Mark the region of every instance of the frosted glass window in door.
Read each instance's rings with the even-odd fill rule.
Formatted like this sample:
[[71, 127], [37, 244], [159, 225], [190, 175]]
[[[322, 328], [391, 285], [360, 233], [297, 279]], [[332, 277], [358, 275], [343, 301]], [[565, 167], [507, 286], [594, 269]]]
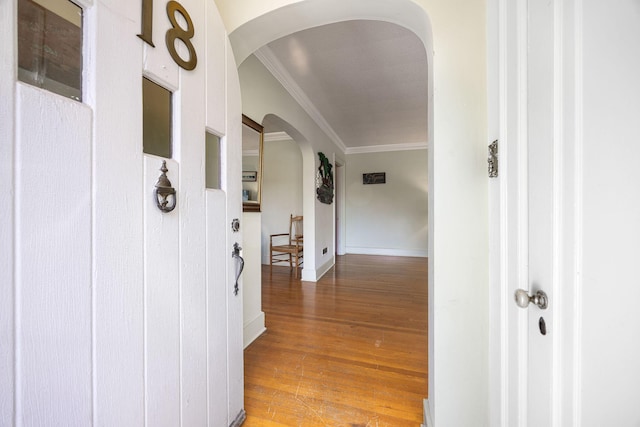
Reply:
[[82, 9], [68, 0], [18, 0], [18, 80], [79, 101], [82, 101], [82, 70], [83, 66], [82, 51], [83, 40], [82, 15]]
[[146, 78], [143, 78], [143, 149], [144, 153], [155, 155], [166, 158], [172, 158], [172, 92]]
[[206, 151], [205, 149], [206, 163], [205, 167], [206, 173], [206, 188], [213, 189], [220, 189], [220, 162], [221, 140], [219, 137], [206, 131]]

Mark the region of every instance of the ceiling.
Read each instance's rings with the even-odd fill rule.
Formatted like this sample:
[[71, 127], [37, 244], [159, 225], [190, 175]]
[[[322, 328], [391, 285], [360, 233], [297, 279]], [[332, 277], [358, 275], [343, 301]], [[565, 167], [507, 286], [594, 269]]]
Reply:
[[[424, 45], [412, 32], [400, 26], [386, 22], [357, 20], [341, 22], [312, 28], [278, 39], [257, 51], [255, 55], [283, 85], [328, 135], [348, 153], [422, 147], [427, 146], [427, 63]], [[266, 132], [280, 131], [275, 124], [264, 122]]]

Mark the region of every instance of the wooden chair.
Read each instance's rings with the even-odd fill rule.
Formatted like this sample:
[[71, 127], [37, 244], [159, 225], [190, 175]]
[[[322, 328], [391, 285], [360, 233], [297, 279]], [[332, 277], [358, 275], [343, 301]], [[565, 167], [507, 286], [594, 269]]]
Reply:
[[303, 264], [303, 216], [296, 216], [290, 215], [290, 220], [289, 233], [274, 234], [270, 235], [270, 266], [276, 263], [285, 262], [289, 263], [290, 268], [295, 267], [294, 272], [294, 277], [298, 278], [298, 268]]

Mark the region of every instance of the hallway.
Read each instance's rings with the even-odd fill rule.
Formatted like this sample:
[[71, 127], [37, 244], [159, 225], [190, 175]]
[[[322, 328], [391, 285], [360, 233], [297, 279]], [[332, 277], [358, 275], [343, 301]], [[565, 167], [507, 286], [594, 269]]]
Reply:
[[346, 255], [337, 257], [335, 266], [317, 283], [296, 281], [288, 267], [262, 267], [262, 295], [267, 331], [245, 350], [245, 408], [247, 415], [246, 426], [418, 426], [422, 420], [422, 402], [427, 395], [427, 258]]

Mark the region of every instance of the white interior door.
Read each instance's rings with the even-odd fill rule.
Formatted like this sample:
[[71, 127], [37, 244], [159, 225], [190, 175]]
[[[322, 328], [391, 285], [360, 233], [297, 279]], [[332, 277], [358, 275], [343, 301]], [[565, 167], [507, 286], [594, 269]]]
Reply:
[[558, 190], [554, 164], [555, 148], [558, 143], [554, 133], [554, 82], [554, 7], [552, 2], [534, 2], [528, 2], [526, 86], [527, 107], [526, 155], [527, 161], [526, 170], [527, 205], [526, 216], [528, 226], [524, 240], [528, 241], [526, 282], [518, 284], [532, 296], [541, 290], [548, 296], [547, 309], [532, 303], [521, 309], [521, 321], [525, 324], [527, 340], [521, 357], [527, 360], [526, 392], [527, 396], [527, 426], [552, 426], [551, 415], [553, 408], [552, 377], [553, 371], [552, 360], [554, 328], [553, 320], [554, 256], [554, 238], [557, 231], [554, 227], [554, 195]]
[[[501, 353], [501, 394], [502, 410], [495, 414], [494, 423], [506, 426], [558, 426], [562, 403], [561, 372], [567, 366], [562, 354], [571, 354], [572, 341], [566, 341], [567, 333], [556, 320], [566, 307], [559, 302], [570, 295], [572, 290], [560, 286], [562, 272], [573, 271], [573, 262], [562, 241], [572, 237], [571, 211], [564, 211], [562, 196], [573, 196], [566, 189], [574, 184], [565, 180], [573, 173], [573, 160], [565, 155], [565, 141], [571, 136], [563, 134], [564, 119], [563, 108], [574, 107], [560, 102], [561, 96], [573, 96], [566, 88], [566, 74], [574, 71], [559, 66], [566, 60], [559, 55], [566, 42], [563, 34], [572, 30], [562, 25], [562, 2], [499, 1], [498, 6], [498, 72], [499, 108], [502, 125], [500, 132], [500, 185], [501, 223], [498, 227], [502, 254], [501, 286], [496, 296], [501, 302], [501, 336], [498, 343]], [[520, 291], [520, 301], [513, 297]]]
[[[640, 58], [636, 42], [640, 37], [640, 4], [635, 0], [620, 0], [610, 3], [587, 0], [555, 0], [551, 2], [496, 0], [492, 4], [496, 27], [497, 48], [493, 53], [497, 66], [495, 84], [500, 140], [501, 175], [494, 188], [499, 187], [500, 225], [494, 225], [501, 250], [499, 278], [495, 296], [501, 308], [493, 320], [501, 325], [494, 341], [500, 363], [500, 380], [494, 384], [502, 402], [492, 416], [491, 425], [514, 426], [640, 426], [640, 408], [637, 402], [640, 373], [640, 342], [634, 338], [640, 327], [640, 312], [636, 308], [640, 293], [637, 277], [637, 246], [640, 239], [640, 199], [638, 194], [640, 146], [636, 143], [640, 128], [637, 118], [640, 107]], [[525, 310], [514, 303], [514, 291], [520, 287], [532, 295], [540, 289], [548, 295], [548, 308], [542, 309], [531, 303]], [[539, 319], [545, 320], [544, 335]]]

